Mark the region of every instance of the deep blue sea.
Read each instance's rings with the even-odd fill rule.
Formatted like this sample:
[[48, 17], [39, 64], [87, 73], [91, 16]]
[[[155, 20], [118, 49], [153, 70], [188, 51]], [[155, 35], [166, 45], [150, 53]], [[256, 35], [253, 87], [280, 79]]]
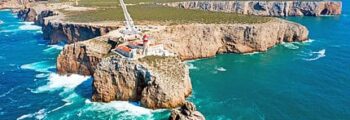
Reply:
[[[219, 55], [213, 58], [186, 62], [190, 67], [190, 74], [193, 86], [193, 95], [188, 99], [195, 103], [200, 111], [210, 120], [343, 120], [350, 120], [350, 15], [349, 1], [343, 1], [343, 14], [339, 16], [309, 17], [291, 17], [286, 19], [303, 24], [310, 30], [310, 41], [301, 43], [284, 43], [275, 47], [264, 53], [242, 54], [229, 54]], [[168, 110], [151, 110], [139, 107], [134, 103], [119, 101], [108, 103], [95, 103], [90, 101], [92, 78], [78, 75], [60, 76], [55, 73], [56, 57], [62, 49], [62, 45], [49, 45], [42, 38], [41, 28], [29, 22], [21, 22], [8, 10], [0, 10], [0, 20], [4, 22], [0, 24], [0, 120], [31, 119], [65, 120], [70, 119], [127, 119], [166, 119], [169, 114]]]

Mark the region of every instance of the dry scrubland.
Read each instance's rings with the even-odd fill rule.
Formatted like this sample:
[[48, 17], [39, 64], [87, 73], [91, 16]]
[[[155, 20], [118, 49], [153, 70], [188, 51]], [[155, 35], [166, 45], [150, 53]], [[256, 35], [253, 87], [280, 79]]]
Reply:
[[[167, 2], [180, 1], [178, 0], [124, 0], [128, 4], [134, 4], [128, 6], [129, 13], [130, 13], [135, 21], [140, 24], [143, 23], [153, 22], [170, 24], [197, 23], [205, 23], [207, 24], [214, 23], [263, 23], [268, 21], [272, 18], [266, 17], [243, 15], [232, 13], [228, 13], [210, 12], [198, 10], [188, 10], [176, 8], [166, 7], [153, 4], [159, 2]], [[119, 0], [101, 0], [97, 1], [91, 0], [80, 0], [79, 6], [84, 7], [94, 7], [98, 10], [90, 11], [85, 11], [81, 12], [75, 11], [69, 11], [61, 10], [66, 16], [66, 20], [76, 22], [88, 22], [111, 21], [123, 21], [124, 19], [122, 10], [119, 5]], [[141, 4], [136, 4], [140, 2]], [[144, 5], [143, 3], [148, 3]]]

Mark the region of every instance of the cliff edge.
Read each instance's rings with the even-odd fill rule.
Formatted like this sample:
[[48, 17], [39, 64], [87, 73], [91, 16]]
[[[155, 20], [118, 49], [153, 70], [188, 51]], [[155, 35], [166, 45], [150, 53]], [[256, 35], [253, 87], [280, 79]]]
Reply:
[[161, 3], [161, 5], [180, 8], [189, 9], [197, 9], [211, 11], [224, 12], [244, 14], [250, 15], [269, 16], [310, 16], [333, 15], [337, 15], [341, 14], [342, 8], [342, 1], [185, 1], [183, 2]]

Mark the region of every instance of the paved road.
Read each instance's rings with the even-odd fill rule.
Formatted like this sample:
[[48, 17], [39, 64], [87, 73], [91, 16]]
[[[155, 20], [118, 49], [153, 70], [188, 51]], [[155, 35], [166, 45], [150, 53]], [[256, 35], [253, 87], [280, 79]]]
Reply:
[[130, 15], [124, 2], [124, 0], [120, 0], [120, 4], [122, 8], [124, 14], [126, 25], [127, 28], [130, 33], [131, 31], [131, 34], [135, 34], [138, 33], [138, 32], [135, 27], [134, 23]]

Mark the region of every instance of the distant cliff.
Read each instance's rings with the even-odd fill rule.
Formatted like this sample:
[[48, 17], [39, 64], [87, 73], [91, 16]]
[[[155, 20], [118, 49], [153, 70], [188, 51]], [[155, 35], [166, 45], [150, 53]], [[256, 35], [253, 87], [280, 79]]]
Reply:
[[269, 22], [258, 24], [194, 24], [182, 25], [168, 26], [165, 30], [157, 32], [152, 34], [153, 37], [158, 40], [165, 45], [167, 49], [178, 54], [180, 58], [184, 60], [202, 58], [210, 57], [214, 56], [219, 53], [246, 53], [258, 51], [265, 51], [274, 46], [282, 42], [286, 42], [301, 41], [307, 40], [309, 32], [307, 28], [297, 23], [291, 22], [277, 18]]
[[188, 9], [198, 9], [211, 11], [228, 12], [244, 14], [250, 15], [271, 16], [310, 16], [333, 15], [337, 15], [341, 14], [342, 8], [342, 1], [186, 1], [184, 2], [162, 3], [160, 4], [166, 6], [183, 8]]
[[51, 44], [55, 44], [59, 42], [72, 43], [79, 41], [81, 41], [91, 39], [100, 36], [104, 35], [110, 31], [113, 30], [120, 28], [116, 25], [102, 25], [83, 23], [77, 23], [65, 22], [59, 19], [63, 18], [61, 17], [57, 11], [49, 10], [38, 10], [37, 12], [35, 8], [28, 8], [26, 9], [22, 9], [18, 11], [17, 16], [22, 19], [22, 20], [31, 22], [35, 22], [35, 24], [40, 25], [42, 28], [44, 39], [49, 40], [50, 45]]

